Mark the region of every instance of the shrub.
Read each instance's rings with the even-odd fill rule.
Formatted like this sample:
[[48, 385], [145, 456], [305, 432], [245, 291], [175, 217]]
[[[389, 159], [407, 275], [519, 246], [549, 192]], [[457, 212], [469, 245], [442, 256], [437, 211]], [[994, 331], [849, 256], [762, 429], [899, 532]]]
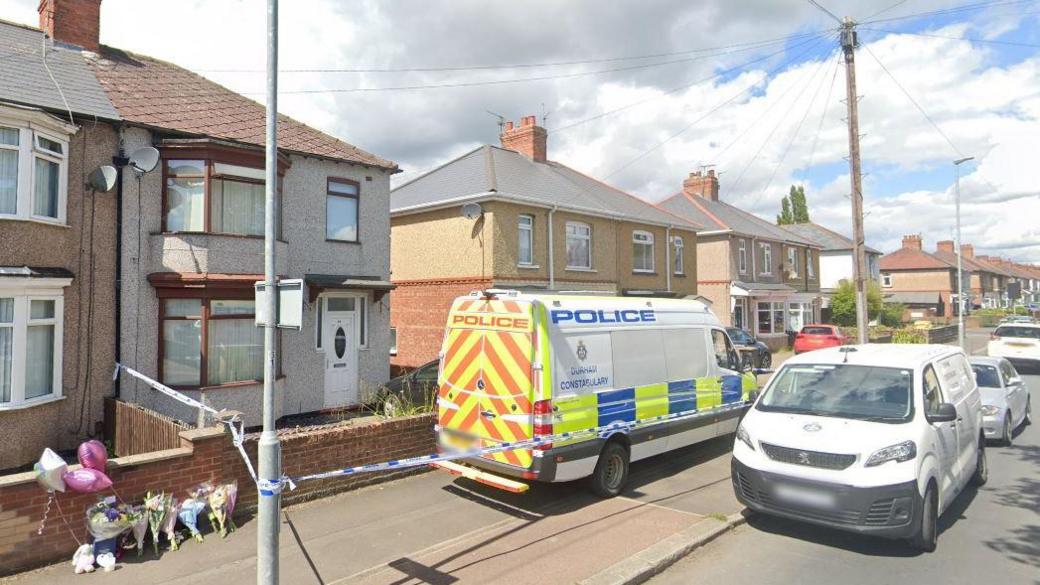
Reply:
[[887, 303], [883, 305], [878, 317], [879, 324], [889, 327], [897, 328], [901, 326], [903, 317], [905, 310], [905, 305], [898, 303]]
[[901, 344], [923, 344], [927, 343], [928, 339], [927, 333], [922, 330], [911, 328], [906, 328], [893, 331], [892, 343]]
[[[842, 280], [831, 298], [832, 321], [837, 325], [848, 326], [856, 325], [856, 293], [854, 284], [850, 281]], [[869, 281], [867, 291], [867, 306], [868, 320], [876, 319], [881, 311], [882, 307], [880, 288], [875, 282]]]

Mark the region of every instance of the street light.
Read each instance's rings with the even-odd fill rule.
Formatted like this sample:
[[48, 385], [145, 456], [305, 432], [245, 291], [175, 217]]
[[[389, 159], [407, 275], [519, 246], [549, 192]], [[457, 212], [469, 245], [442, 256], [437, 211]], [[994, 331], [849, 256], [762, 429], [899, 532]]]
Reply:
[[953, 161], [955, 168], [955, 199], [956, 221], [956, 232], [955, 236], [956, 242], [957, 274], [958, 339], [959, 344], [962, 349], [965, 349], [964, 313], [963, 276], [962, 260], [961, 235], [960, 202], [960, 166], [961, 164], [974, 159], [974, 157], [965, 157]]

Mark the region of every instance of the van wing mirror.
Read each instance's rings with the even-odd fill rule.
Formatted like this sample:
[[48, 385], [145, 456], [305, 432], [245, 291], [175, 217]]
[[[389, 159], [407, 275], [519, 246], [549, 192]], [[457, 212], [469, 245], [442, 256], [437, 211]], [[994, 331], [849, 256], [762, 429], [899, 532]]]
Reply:
[[941, 403], [934, 412], [926, 413], [926, 418], [929, 423], [936, 424], [940, 423], [953, 422], [957, 420], [958, 416], [955, 405], [949, 403]]

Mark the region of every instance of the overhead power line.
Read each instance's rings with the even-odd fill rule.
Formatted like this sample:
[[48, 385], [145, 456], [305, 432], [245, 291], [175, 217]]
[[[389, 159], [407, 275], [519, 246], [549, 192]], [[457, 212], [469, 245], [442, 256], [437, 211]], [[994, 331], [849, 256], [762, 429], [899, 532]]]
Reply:
[[868, 16], [862, 20], [868, 20], [879, 16], [884, 13], [896, 8], [904, 3], [908, 0], [899, 0], [891, 5]]
[[822, 132], [822, 128], [826, 118], [827, 111], [831, 98], [836, 79], [837, 72], [841, 61], [837, 61], [831, 79], [830, 86], [826, 97], [824, 101], [824, 107], [821, 113], [820, 120], [813, 141], [808, 162], [805, 168], [811, 168], [815, 160], [815, 154], [820, 136]]
[[1029, 43], [1014, 41], [982, 39], [969, 37], [960, 37], [930, 33], [897, 31], [867, 27], [861, 27], [860, 30], [889, 34], [900, 35], [909, 35], [932, 38], [944, 39], [974, 43], [991, 44], [1020, 47], [1033, 48], [1040, 48], [1040, 44]]
[[[786, 42], [827, 32], [826, 29], [754, 41], [717, 46], [647, 54], [563, 61], [532, 63], [491, 64], [411, 67], [369, 67], [347, 68], [298, 68], [280, 69], [278, 73], [362, 73], [366, 74], [387, 73], [413, 73], [477, 71], [507, 69], [543, 68], [617, 62], [679, 56], [689, 54], [767, 45], [779, 42]], [[234, 68], [216, 69], [199, 68], [194, 71], [213, 73], [265, 73], [264, 69], [238, 69]]]
[[983, 2], [945, 9], [936, 10], [886, 18], [874, 19], [866, 19], [856, 24], [867, 25], [882, 22], [887, 22], [935, 16], [946, 16], [987, 9], [994, 7], [1013, 5], [1035, 2], [1037, 0], [1006, 0], [1008, 1], [988, 2]]

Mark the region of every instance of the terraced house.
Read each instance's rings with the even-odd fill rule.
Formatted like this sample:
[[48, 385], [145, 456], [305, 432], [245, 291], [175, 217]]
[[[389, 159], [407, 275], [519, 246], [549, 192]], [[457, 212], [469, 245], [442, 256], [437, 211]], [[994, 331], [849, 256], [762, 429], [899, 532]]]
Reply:
[[719, 199], [719, 182], [714, 170], [692, 173], [683, 181], [682, 190], [661, 202], [658, 206], [705, 227], [698, 234], [698, 292], [711, 301], [713, 310], [724, 323], [749, 330], [775, 349], [786, 343], [786, 332], [800, 330], [803, 325], [817, 321], [820, 314], [820, 244], [770, 223]]
[[506, 124], [500, 138], [502, 146], [483, 145], [393, 190], [391, 197], [392, 255], [392, 322], [396, 343], [393, 364], [401, 368], [414, 368], [437, 357], [451, 299], [475, 290], [495, 288], [656, 297], [687, 297], [697, 294], [697, 225], [548, 158], [546, 131], [529, 115], [518, 125]]

